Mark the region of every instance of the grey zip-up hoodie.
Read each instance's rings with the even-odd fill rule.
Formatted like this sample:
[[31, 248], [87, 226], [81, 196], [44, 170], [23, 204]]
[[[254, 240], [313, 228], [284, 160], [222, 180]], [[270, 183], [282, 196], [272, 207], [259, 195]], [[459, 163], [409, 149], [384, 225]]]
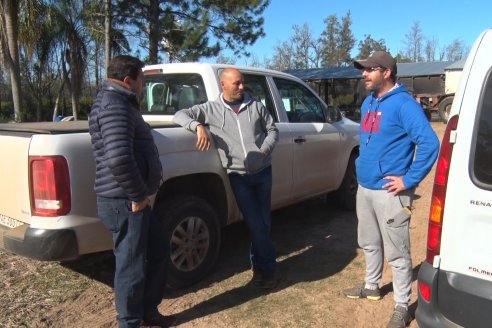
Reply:
[[178, 111], [174, 117], [174, 121], [188, 130], [194, 132], [200, 123], [208, 126], [218, 150], [223, 167], [227, 169], [228, 173], [235, 172], [241, 174], [254, 174], [269, 166], [271, 162], [271, 154], [278, 140], [278, 131], [272, 117], [261, 102], [254, 100], [248, 93], [243, 92], [243, 101], [237, 114], [224, 102], [222, 92], [217, 100], [208, 102]]

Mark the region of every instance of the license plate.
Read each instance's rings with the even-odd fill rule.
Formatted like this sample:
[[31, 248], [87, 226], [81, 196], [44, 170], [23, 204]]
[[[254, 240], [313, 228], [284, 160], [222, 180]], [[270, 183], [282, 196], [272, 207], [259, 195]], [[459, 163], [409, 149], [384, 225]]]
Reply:
[[6, 216], [2, 214], [0, 214], [0, 225], [2, 225], [11, 228], [15, 228], [20, 226], [24, 224], [24, 223], [20, 221]]

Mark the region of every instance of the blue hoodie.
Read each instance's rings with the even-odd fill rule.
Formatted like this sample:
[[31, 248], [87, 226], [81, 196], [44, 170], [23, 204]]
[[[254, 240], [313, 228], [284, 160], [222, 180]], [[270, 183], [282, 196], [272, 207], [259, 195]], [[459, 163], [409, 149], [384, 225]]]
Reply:
[[381, 189], [384, 184], [388, 182], [384, 177], [389, 176], [403, 176], [403, 183], [407, 189], [415, 187], [421, 182], [431, 169], [437, 157], [439, 148], [439, 141], [428, 121], [421, 106], [416, 102], [403, 85], [397, 86], [378, 99], [373, 92], [364, 100], [361, 111], [362, 117], [360, 124], [360, 154], [356, 162], [357, 177], [359, 184], [366, 188], [376, 190]]

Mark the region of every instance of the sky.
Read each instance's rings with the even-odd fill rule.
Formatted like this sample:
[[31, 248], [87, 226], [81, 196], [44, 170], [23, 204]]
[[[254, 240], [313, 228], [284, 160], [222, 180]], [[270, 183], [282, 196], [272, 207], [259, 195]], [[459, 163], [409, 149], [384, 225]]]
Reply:
[[[293, 25], [299, 25], [308, 24], [314, 37], [318, 38], [327, 25], [323, 22], [329, 15], [336, 15], [340, 22], [350, 9], [352, 20], [352, 32], [356, 40], [352, 56], [356, 55], [358, 51], [358, 42], [364, 39], [368, 33], [374, 40], [385, 39], [387, 48], [393, 56], [405, 48], [404, 42], [405, 38], [416, 21], [420, 22], [420, 27], [425, 38], [438, 40], [438, 50], [447, 46], [457, 39], [462, 40], [466, 46], [471, 47], [476, 39], [483, 30], [492, 27], [492, 0], [474, 0], [470, 1], [454, 0], [416, 0], [410, 1], [392, 0], [374, 0], [370, 1], [352, 0], [270, 0], [270, 4], [264, 12], [264, 31], [266, 36], [257, 40], [255, 44], [246, 48], [261, 62], [266, 58], [272, 58], [274, 47], [284, 41], [288, 41], [293, 34]], [[248, 65], [248, 59], [240, 58], [236, 64]]]

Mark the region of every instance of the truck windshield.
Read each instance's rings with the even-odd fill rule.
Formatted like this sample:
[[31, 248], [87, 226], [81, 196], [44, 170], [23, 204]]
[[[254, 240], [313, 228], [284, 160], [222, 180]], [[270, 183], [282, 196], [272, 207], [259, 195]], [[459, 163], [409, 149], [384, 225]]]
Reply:
[[184, 108], [188, 108], [194, 105], [206, 102], [207, 100], [206, 92], [202, 78], [199, 74], [160, 74], [145, 76], [146, 86], [143, 98], [141, 102], [141, 112], [145, 114], [174, 115], [176, 111]]

